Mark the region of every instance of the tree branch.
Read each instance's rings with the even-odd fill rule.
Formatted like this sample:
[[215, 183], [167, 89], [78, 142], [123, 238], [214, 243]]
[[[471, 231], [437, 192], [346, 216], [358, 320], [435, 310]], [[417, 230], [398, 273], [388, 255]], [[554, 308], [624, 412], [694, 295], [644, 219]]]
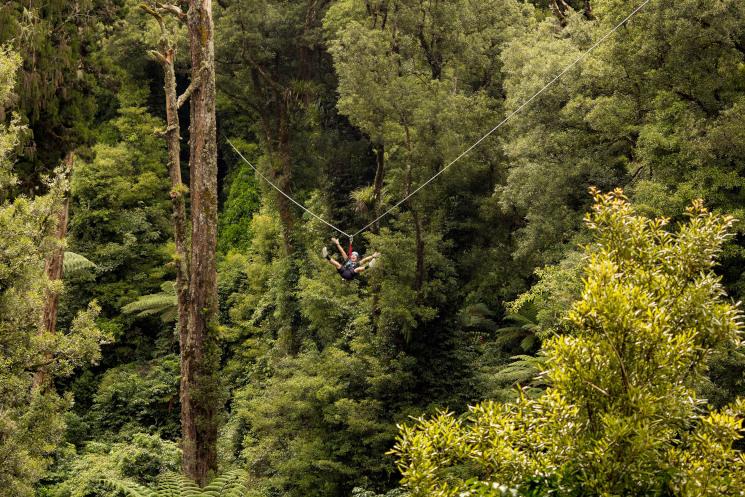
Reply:
[[189, 85], [182, 95], [177, 98], [177, 108], [181, 108], [191, 95], [196, 88], [201, 85], [201, 72], [208, 68], [204, 64], [200, 69], [199, 74]]
[[180, 7], [172, 4], [164, 3], [158, 3], [157, 5], [161, 12], [167, 13], [171, 14], [175, 16], [182, 22], [186, 22], [187, 16]]
[[163, 65], [168, 64], [169, 62], [165, 55], [155, 50], [151, 50], [147, 52], [151, 57]]

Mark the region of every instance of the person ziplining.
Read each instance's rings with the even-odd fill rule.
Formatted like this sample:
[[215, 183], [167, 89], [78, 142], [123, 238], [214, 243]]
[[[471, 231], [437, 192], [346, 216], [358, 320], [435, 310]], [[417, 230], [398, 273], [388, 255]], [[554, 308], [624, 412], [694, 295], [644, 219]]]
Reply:
[[335, 226], [312, 211], [286, 193], [256, 168], [235, 146], [228, 138], [227, 141], [234, 151], [247, 164], [263, 179], [283, 196], [314, 218], [350, 239], [350, 249], [348, 255], [343, 249], [336, 238], [332, 238], [346, 263], [342, 264], [329, 256], [328, 251], [324, 246], [321, 254], [334, 266], [342, 277], [347, 280], [353, 279], [371, 265], [379, 254], [377, 253], [358, 262], [359, 255], [351, 250], [351, 243], [354, 237], [367, 230], [383, 218], [394, 212], [400, 206], [436, 179], [490, 136], [520, 112], [590, 54], [597, 47], [624, 25], [652, 0], [644, 0], [634, 10], [601, 37], [530, 97], [509, 113], [495, 126], [446, 165], [403, 198], [367, 224], [355, 232], [351, 234]]
[[337, 269], [338, 274], [345, 280], [350, 281], [356, 278], [358, 274], [364, 272], [367, 267], [372, 267], [380, 253], [376, 252], [372, 255], [359, 260], [359, 254], [355, 251], [351, 251], [348, 255], [339, 242], [338, 238], [333, 237], [331, 240], [336, 246], [345, 264], [343, 264], [333, 258], [329, 253], [327, 247], [323, 247], [321, 256]]

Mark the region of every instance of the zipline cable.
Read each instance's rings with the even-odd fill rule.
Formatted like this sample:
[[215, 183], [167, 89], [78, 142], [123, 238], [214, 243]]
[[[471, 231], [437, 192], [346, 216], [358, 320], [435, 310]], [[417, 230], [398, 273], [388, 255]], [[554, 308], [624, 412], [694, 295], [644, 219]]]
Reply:
[[417, 193], [465, 156], [506, 123], [567, 73], [576, 65], [583, 60], [596, 48], [639, 12], [645, 6], [652, 0], [645, 0], [614, 27], [600, 38], [588, 49], [567, 66], [556, 76], [514, 110], [509, 113], [505, 118], [473, 144], [462, 152], [458, 156], [410, 193], [372, 221], [351, 235], [330, 223], [311, 211], [284, 192], [249, 162], [233, 144], [230, 140], [225, 138], [235, 152], [261, 177], [282, 195], [312, 216], [351, 240], [355, 237], [369, 228], [381, 219], [386, 216]]
[[557, 81], [577, 64], [585, 58], [598, 46], [602, 43], [641, 10], [650, 0], [646, 0], [637, 7], [625, 18], [595, 43], [585, 52], [576, 59], [537, 92], [508, 115], [498, 124], [429, 179], [414, 190], [382, 214], [353, 234], [355, 236], [366, 230], [378, 221], [389, 214], [434, 180], [471, 151], [529, 104]]
[[325, 220], [321, 217], [311, 211], [303, 205], [295, 200], [283, 191], [263, 174], [235, 147], [231, 140], [226, 137], [226, 140], [237, 154], [262, 178], [281, 194], [293, 203], [312, 216], [333, 229], [351, 239], [354, 237], [349, 234]]

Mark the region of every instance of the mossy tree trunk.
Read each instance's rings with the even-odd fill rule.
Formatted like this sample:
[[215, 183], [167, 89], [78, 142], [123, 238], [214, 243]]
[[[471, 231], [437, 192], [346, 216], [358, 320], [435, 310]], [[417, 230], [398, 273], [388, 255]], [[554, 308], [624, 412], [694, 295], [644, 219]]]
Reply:
[[189, 289], [189, 312], [187, 333], [182, 347], [181, 406], [183, 471], [202, 486], [210, 473], [216, 469], [217, 413], [221, 406], [216, 372], [217, 362], [216, 330], [218, 309], [216, 271], [217, 215], [217, 174], [215, 96], [214, 30], [211, 0], [190, 0], [187, 21], [190, 45], [192, 81], [200, 81], [193, 89], [190, 102], [190, 185], [192, 226]]
[[[60, 203], [54, 236], [58, 243], [45, 261], [45, 273], [49, 282], [56, 282], [62, 279], [64, 258], [64, 240], [67, 234], [69, 215], [69, 195], [67, 191]], [[59, 298], [59, 292], [53, 289], [47, 289], [46, 298], [39, 333], [54, 333], [56, 328]], [[34, 374], [33, 383], [34, 388], [43, 388], [48, 381], [48, 376], [42, 368]], [[65, 168], [64, 173], [69, 180], [72, 173], [74, 162], [74, 154], [69, 152], [64, 160]]]

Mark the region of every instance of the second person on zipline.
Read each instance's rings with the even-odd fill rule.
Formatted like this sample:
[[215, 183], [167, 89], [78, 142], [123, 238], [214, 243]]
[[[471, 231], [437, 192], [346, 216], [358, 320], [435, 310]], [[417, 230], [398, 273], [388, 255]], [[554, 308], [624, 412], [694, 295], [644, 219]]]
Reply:
[[336, 246], [344, 261], [344, 264], [337, 261], [330, 256], [326, 247], [322, 248], [322, 255], [328, 262], [334, 266], [341, 277], [346, 280], [353, 280], [358, 274], [363, 272], [369, 266], [371, 266], [374, 261], [381, 253], [376, 252], [372, 255], [359, 260], [359, 255], [356, 251], [348, 255], [340, 244], [338, 238], [331, 238]]

